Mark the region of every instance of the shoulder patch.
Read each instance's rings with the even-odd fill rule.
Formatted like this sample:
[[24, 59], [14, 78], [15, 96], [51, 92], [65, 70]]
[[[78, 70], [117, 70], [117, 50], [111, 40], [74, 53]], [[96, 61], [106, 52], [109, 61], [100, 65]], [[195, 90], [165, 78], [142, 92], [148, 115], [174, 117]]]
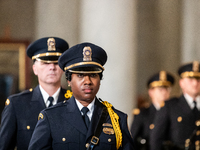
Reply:
[[10, 104], [10, 100], [8, 98], [5, 103], [5, 107], [6, 106]]
[[132, 113], [135, 115], [136, 115], [140, 114], [140, 110], [141, 109], [138, 108], [134, 109]]
[[38, 120], [45, 118], [44, 117], [42, 113], [40, 113], [38, 117]]

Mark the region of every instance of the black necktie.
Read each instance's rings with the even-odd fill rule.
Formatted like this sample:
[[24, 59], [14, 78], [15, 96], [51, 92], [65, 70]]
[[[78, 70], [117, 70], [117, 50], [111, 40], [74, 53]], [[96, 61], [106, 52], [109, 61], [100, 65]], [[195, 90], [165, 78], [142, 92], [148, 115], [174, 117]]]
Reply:
[[54, 98], [50, 96], [48, 99], [48, 100], [50, 103], [48, 107], [49, 107], [53, 106], [53, 102]]
[[87, 128], [88, 129], [90, 122], [89, 118], [87, 114], [87, 112], [90, 110], [86, 107], [84, 107], [80, 110], [83, 112], [83, 118]]
[[194, 105], [193, 111], [195, 118], [195, 120], [197, 120], [198, 112], [198, 110], [196, 106], [197, 105], [196, 101], [193, 101]]

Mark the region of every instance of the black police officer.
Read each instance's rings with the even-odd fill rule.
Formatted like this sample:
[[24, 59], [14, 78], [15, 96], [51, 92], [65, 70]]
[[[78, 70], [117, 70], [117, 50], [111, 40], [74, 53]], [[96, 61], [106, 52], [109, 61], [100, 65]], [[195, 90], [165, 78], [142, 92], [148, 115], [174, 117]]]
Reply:
[[[64, 51], [68, 49], [68, 43], [64, 40], [60, 38], [54, 37], [46, 37], [37, 40], [29, 45], [27, 49], [27, 54], [33, 61], [33, 69], [34, 73], [38, 78], [39, 85], [33, 89], [30, 89], [18, 94], [16, 94], [9, 96], [5, 103], [6, 105], [2, 113], [1, 125], [0, 130], [0, 150], [13, 150], [16, 145], [18, 150], [27, 150], [33, 131], [38, 120], [38, 116], [41, 110], [45, 109], [47, 107], [65, 99], [64, 95], [65, 95], [66, 90], [61, 88], [61, 77], [63, 72], [58, 65], [58, 58]], [[48, 101], [49, 96], [51, 101]]]
[[[105, 101], [100, 102], [96, 97], [96, 93], [98, 92], [100, 85], [100, 81], [102, 78], [102, 73], [104, 69], [103, 65], [107, 62], [107, 53], [100, 47], [91, 43], [82, 43], [72, 47], [63, 54], [59, 59], [59, 65], [65, 72], [68, 82], [72, 89], [73, 95], [70, 99], [62, 103], [56, 105], [41, 112], [39, 116], [40, 119], [37, 124], [30, 142], [29, 150], [38, 150], [43, 148], [57, 150], [83, 150], [87, 148], [91, 149], [100, 150], [104, 149], [107, 150], [133, 150], [133, 142], [127, 126], [127, 115], [120, 111], [112, 107], [112, 105]], [[95, 128], [97, 127], [101, 114], [105, 107], [109, 114], [101, 124], [99, 124], [102, 129], [97, 131], [101, 134], [96, 136]], [[90, 142], [92, 137], [93, 143]]]
[[138, 150], [149, 150], [149, 143], [150, 133], [151, 131], [154, 127], [153, 121], [157, 111], [163, 106], [164, 101], [169, 99], [172, 85], [174, 84], [174, 77], [169, 73], [165, 71], [160, 71], [149, 78], [148, 83], [147, 81], [148, 94], [151, 100], [151, 104], [149, 107], [145, 107], [140, 109], [134, 109], [134, 117], [133, 122], [131, 128], [131, 133]]

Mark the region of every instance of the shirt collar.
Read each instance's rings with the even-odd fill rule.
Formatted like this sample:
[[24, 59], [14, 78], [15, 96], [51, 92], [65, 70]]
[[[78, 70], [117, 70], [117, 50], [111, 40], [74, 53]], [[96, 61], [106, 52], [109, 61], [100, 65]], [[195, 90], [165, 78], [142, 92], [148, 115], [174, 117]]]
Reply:
[[[87, 113], [88, 116], [90, 120], [91, 120], [94, 109], [95, 98], [87, 107], [89, 110]], [[77, 105], [81, 113], [82, 114], [81, 110], [84, 106], [76, 99], [75, 100]]]
[[[186, 93], [185, 92], [184, 96], [190, 108], [193, 109], [194, 107], [193, 98]], [[200, 110], [200, 96], [197, 96], [195, 99], [195, 100], [197, 104], [197, 109]]]
[[[40, 90], [44, 100], [46, 106], [47, 108], [49, 104], [48, 97], [49, 99], [49, 94], [40, 86], [42, 85], [39, 85]], [[54, 98], [53, 102], [53, 106], [54, 105], [57, 103], [59, 95], [61, 88], [57, 88], [59, 89], [51, 96]]]

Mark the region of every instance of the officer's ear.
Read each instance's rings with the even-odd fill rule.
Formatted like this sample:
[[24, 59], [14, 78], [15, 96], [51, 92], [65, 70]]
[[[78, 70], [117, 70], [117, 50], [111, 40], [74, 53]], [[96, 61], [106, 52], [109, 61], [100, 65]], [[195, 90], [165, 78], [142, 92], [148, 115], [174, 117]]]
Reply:
[[71, 83], [68, 79], [67, 83], [68, 81], [68, 86], [71, 87]]
[[152, 90], [153, 92], [152, 88], [149, 88], [148, 91], [149, 96], [152, 97]]
[[181, 88], [182, 90], [184, 87], [184, 79], [182, 77], [179, 81], [179, 85]]
[[36, 64], [35, 62], [32, 66], [33, 71], [35, 75], [38, 75], [37, 66], [36, 68]]

